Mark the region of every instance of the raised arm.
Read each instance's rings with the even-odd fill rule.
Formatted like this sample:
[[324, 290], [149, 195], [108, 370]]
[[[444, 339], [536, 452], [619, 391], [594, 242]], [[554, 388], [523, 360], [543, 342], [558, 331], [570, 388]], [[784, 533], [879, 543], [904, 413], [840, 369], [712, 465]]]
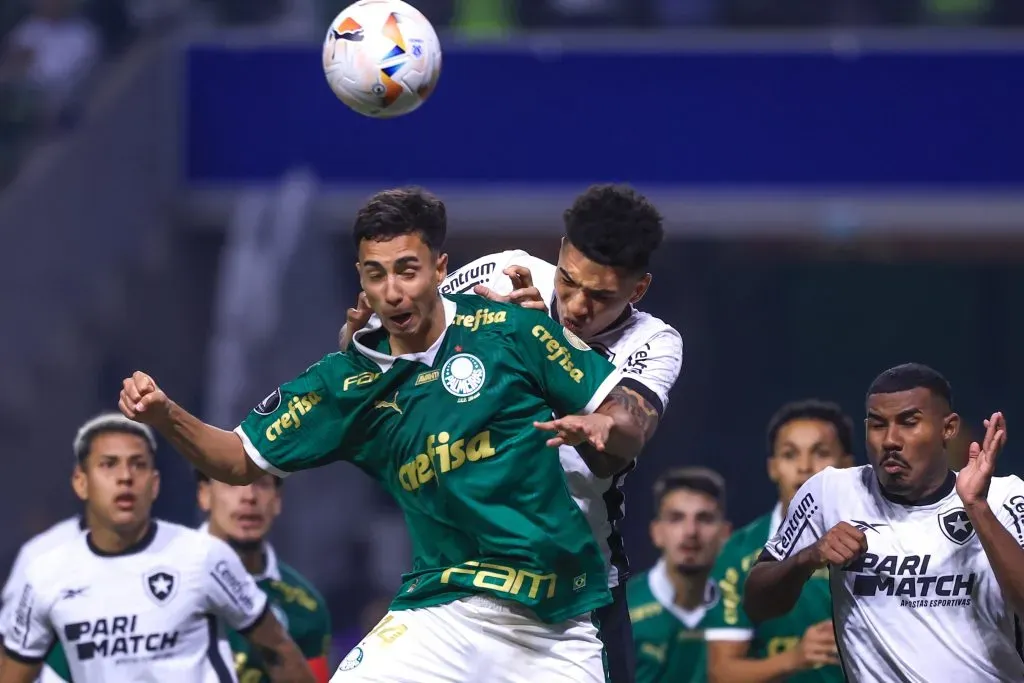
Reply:
[[746, 581], [743, 599], [743, 608], [754, 623], [788, 613], [794, 606], [806, 582], [816, 570], [832, 564], [840, 567], [867, 551], [866, 537], [863, 532], [845, 522], [840, 522], [826, 532], [821, 502], [828, 494], [823, 492], [829, 479], [836, 471], [832, 468], [827, 468], [809, 479], [797, 492], [789, 505], [786, 518], [776, 533], [768, 542]]
[[253, 627], [243, 634], [260, 656], [273, 683], [318, 683], [318, 680], [299, 648], [271, 611], [267, 610]]
[[[956, 486], [957, 492], [964, 504], [965, 510], [986, 554], [998, 584], [1011, 607], [1019, 615], [1024, 613], [1024, 500], [1024, 484], [1018, 476], [1003, 478], [997, 490], [992, 485], [996, 462], [1006, 439], [1006, 424], [1002, 413], [995, 413], [984, 422], [986, 433], [982, 443], [972, 443], [969, 449], [968, 463], [958, 474]], [[990, 503], [990, 489], [996, 503]]]
[[145, 373], [137, 371], [124, 380], [119, 400], [119, 408], [126, 417], [150, 425], [158, 431], [196, 468], [213, 479], [235, 485], [243, 485], [255, 481], [263, 472], [247, 455], [238, 435], [205, 423], [171, 400], [157, 385], [154, 379]]

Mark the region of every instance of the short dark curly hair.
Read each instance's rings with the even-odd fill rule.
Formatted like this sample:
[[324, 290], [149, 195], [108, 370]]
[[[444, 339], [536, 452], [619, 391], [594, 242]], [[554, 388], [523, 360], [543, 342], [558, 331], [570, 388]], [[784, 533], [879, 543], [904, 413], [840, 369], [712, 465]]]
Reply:
[[614, 184], [601, 184], [592, 186], [576, 198], [572, 206], [563, 215], [567, 240], [587, 258], [599, 264], [619, 268], [631, 273], [645, 272], [653, 254], [663, 241], [664, 234], [661, 215], [649, 200], [628, 185]]
[[888, 369], [876, 377], [869, 387], [866, 398], [876, 394], [896, 393], [924, 387], [934, 395], [940, 397], [952, 408], [953, 402], [953, 395], [951, 385], [943, 375], [929, 366], [919, 363], [906, 363]]
[[357, 212], [352, 231], [354, 244], [357, 250], [363, 240], [387, 241], [402, 235], [419, 234], [426, 245], [435, 253], [441, 250], [445, 242], [447, 226], [447, 216], [445, 204], [433, 194], [420, 187], [405, 187], [381, 191], [372, 196]]
[[798, 420], [815, 420], [831, 424], [834, 428], [841, 445], [846, 454], [853, 454], [853, 424], [851, 419], [836, 403], [812, 399], [785, 403], [770, 419], [767, 431], [767, 446], [769, 458], [774, 455], [775, 442], [781, 429], [789, 423]]

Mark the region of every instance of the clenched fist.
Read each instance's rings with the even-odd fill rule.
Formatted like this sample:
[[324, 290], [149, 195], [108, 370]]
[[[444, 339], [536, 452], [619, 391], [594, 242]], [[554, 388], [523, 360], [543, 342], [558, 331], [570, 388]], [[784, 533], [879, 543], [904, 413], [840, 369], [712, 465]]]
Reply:
[[843, 521], [835, 525], [814, 545], [807, 549], [815, 566], [821, 568], [831, 565], [841, 567], [858, 558], [868, 550], [867, 539], [865, 533], [847, 522]]
[[170, 402], [166, 395], [157, 385], [151, 376], [137, 370], [132, 376], [123, 380], [123, 384], [119, 399], [119, 409], [126, 417], [139, 422], [155, 425], [166, 417]]

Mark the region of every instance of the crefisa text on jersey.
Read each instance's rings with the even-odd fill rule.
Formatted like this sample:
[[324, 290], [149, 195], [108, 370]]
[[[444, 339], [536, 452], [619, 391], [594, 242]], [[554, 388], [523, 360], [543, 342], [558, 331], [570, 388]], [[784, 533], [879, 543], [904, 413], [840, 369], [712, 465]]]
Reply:
[[69, 623], [64, 626], [64, 633], [67, 643], [74, 645], [77, 658], [82, 661], [93, 659], [97, 657], [110, 657], [121, 656], [122, 660], [127, 657], [135, 661], [153, 660], [171, 656], [179, 637], [179, 631], [143, 633], [138, 633], [138, 615], [120, 615], [108, 617], [103, 617], [90, 621]]

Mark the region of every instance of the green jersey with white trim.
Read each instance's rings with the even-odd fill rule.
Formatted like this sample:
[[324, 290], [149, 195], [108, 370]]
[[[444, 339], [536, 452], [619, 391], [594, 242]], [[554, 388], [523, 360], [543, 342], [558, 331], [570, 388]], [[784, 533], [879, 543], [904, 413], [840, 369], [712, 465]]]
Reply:
[[556, 449], [545, 446], [551, 434], [537, 430], [533, 422], [551, 419], [552, 411], [560, 415], [593, 412], [619, 380], [613, 365], [544, 313], [468, 295], [442, 297], [447, 329], [425, 353], [390, 356], [388, 336], [379, 326], [358, 331], [347, 352], [330, 354], [294, 380], [283, 385], [257, 406], [237, 429], [252, 461], [278, 476], [343, 460], [350, 461], [381, 483], [403, 509], [412, 540], [414, 560], [391, 609], [428, 607], [482, 592], [530, 606], [542, 621], [553, 623], [591, 611], [611, 602], [603, 556], [584, 516], [569, 492]]

